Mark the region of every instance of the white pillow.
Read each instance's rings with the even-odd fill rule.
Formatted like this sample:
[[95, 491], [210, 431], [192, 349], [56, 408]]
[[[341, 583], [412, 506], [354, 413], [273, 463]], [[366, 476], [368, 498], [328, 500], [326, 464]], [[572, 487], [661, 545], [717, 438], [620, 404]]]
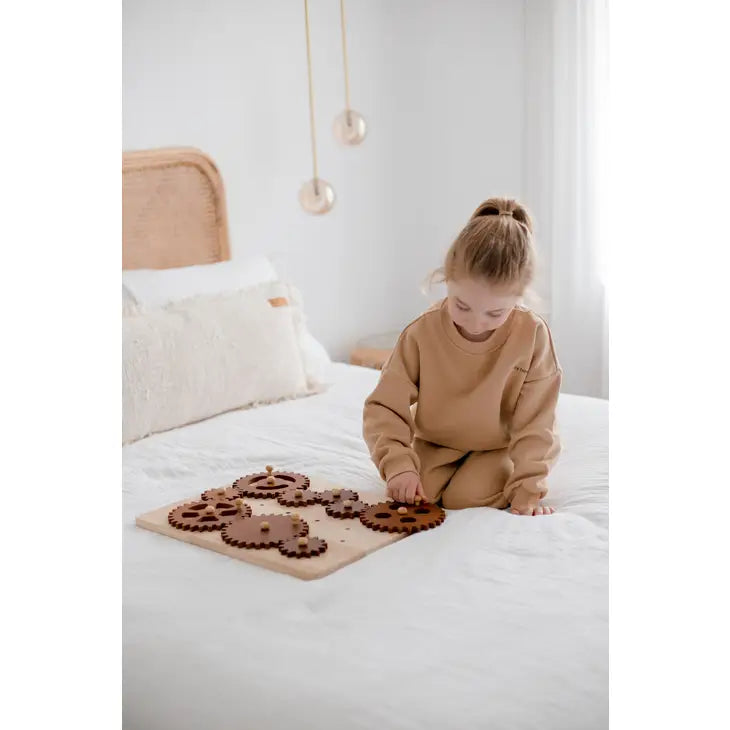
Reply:
[[123, 442], [128, 443], [148, 435], [198, 421], [229, 410], [308, 394], [306, 375], [299, 347], [295, 308], [290, 306], [274, 306], [269, 302], [271, 290], [268, 284], [246, 290], [213, 297], [197, 297], [161, 308], [144, 310], [123, 318]]
[[245, 289], [262, 283], [277, 280], [276, 271], [268, 258], [262, 255], [240, 260], [234, 260], [202, 265], [158, 270], [140, 269], [123, 271], [122, 278], [123, 285], [137, 302], [148, 307], [158, 307], [200, 295], [213, 295]]
[[[277, 275], [273, 265], [267, 257], [262, 255], [244, 259], [205, 265], [159, 270], [131, 270], [123, 272], [123, 312], [124, 316], [135, 311], [135, 306], [154, 307], [163, 306], [199, 295], [216, 295], [236, 291], [266, 282], [276, 282]], [[293, 313], [306, 374], [308, 388], [313, 392], [323, 391], [334, 382], [332, 361], [323, 345], [313, 337], [307, 326], [301, 294], [296, 287], [281, 282], [272, 285], [278, 292], [271, 295], [285, 297], [297, 311]], [[134, 303], [125, 300], [130, 295]]]

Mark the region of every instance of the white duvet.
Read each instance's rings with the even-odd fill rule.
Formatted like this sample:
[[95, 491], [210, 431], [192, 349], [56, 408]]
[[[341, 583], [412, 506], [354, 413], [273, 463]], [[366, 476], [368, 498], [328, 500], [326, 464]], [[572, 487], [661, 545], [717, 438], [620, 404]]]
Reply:
[[559, 511], [553, 516], [527, 518], [489, 509], [450, 511], [444, 526], [397, 542], [325, 578], [307, 583], [137, 528], [135, 515], [224, 483], [269, 464], [320, 476], [355, 489], [372, 489], [381, 483], [360, 436], [362, 404], [378, 378], [377, 371], [338, 365], [338, 383], [326, 394], [221, 416], [137, 442], [123, 449], [124, 499], [124, 727], [133, 730], [356, 730], [487, 730], [589, 730], [607, 728], [607, 523], [608, 517], [607, 402], [562, 395], [558, 410], [564, 452], [551, 477], [549, 500]]

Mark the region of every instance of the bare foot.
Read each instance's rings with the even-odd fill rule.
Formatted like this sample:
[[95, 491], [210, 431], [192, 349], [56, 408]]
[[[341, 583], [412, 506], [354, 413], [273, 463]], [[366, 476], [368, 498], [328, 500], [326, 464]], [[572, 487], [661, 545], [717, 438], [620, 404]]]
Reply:
[[553, 514], [556, 510], [552, 507], [544, 504], [541, 502], [534, 506], [529, 505], [523, 509], [518, 509], [513, 507], [509, 510], [513, 514], [529, 516], [548, 515]]

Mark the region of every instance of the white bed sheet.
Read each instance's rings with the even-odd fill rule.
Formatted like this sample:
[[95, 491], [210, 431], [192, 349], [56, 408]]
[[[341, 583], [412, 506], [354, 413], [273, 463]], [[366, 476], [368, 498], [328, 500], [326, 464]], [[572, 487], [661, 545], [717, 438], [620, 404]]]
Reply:
[[373, 730], [487, 729], [596, 730], [608, 727], [607, 528], [608, 516], [607, 401], [562, 395], [558, 410], [564, 450], [551, 478], [550, 501], [559, 511], [551, 517], [524, 518], [489, 509], [451, 511], [444, 525], [387, 547], [321, 580], [304, 582], [134, 527], [134, 516], [271, 464], [321, 476], [354, 489], [378, 487], [381, 483], [360, 436], [362, 403], [379, 376], [375, 371], [339, 364], [336, 384], [326, 394], [225, 415], [137, 442], [123, 449], [124, 533], [124, 727], [130, 730], [275, 730], [289, 726], [301, 730]]

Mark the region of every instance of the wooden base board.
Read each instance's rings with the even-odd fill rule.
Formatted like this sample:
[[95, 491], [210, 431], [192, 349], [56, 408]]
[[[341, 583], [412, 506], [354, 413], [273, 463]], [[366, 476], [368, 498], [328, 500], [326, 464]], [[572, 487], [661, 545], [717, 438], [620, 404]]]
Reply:
[[[175, 507], [186, 502], [199, 500], [200, 494], [187, 498], [136, 517], [136, 524], [140, 527], [241, 560], [306, 580], [321, 578], [377, 550], [404, 538], [403, 534], [378, 532], [365, 527], [357, 518], [344, 520], [328, 517], [322, 504], [296, 508], [285, 507], [279, 504], [276, 499], [246, 499], [254, 514], [286, 514], [296, 511], [309, 526], [309, 535], [326, 539], [328, 550], [322, 555], [310, 558], [288, 558], [282, 555], [276, 547], [260, 550], [233, 547], [223, 542], [220, 531], [206, 532], [192, 532], [174, 528], [168, 522], [168, 513]], [[383, 493], [359, 491], [360, 499], [371, 505], [384, 500]], [[324, 491], [338, 486], [316, 478], [311, 478], [311, 490]]]

